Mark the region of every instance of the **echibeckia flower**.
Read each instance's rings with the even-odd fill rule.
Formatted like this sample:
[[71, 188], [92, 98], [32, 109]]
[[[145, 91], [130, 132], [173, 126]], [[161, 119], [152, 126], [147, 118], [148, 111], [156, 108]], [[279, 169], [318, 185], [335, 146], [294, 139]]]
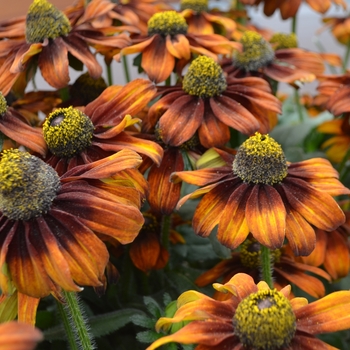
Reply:
[[[322, 74], [324, 70], [324, 65], [321, 56], [315, 53], [309, 52], [296, 47], [296, 41], [287, 36], [282, 36], [276, 37], [272, 44], [266, 41], [259, 33], [252, 31], [246, 31], [243, 35], [240, 41], [243, 46], [243, 51], [235, 53], [233, 59], [224, 59], [222, 62], [223, 69], [230, 76], [239, 77], [252, 75], [271, 78], [276, 81], [290, 83], [298, 80], [304, 82], [309, 82], [314, 80], [316, 76]], [[280, 44], [281, 39], [284, 41]]]
[[173, 324], [184, 321], [186, 325], [176, 332], [159, 339], [149, 346], [146, 350], [153, 350], [164, 344], [172, 342], [184, 344], [198, 344], [195, 350], [233, 350], [254, 349], [277, 350], [286, 349], [290, 350], [313, 349], [335, 349], [317, 338], [318, 334], [334, 332], [350, 328], [350, 291], [340, 291], [332, 293], [323, 298], [309, 304], [306, 298], [293, 298], [289, 300], [290, 285], [278, 291], [275, 289], [271, 290], [265, 282], [254, 283], [253, 278], [245, 274], [238, 274], [225, 284], [214, 284], [214, 288], [222, 292], [230, 293], [231, 299], [224, 301], [217, 301], [197, 291], [186, 291], [178, 299], [177, 303], [178, 309], [172, 318], [159, 318], [155, 329], [168, 331]]
[[215, 27], [218, 27], [222, 32], [226, 37], [230, 38], [232, 34], [236, 29], [236, 23], [232, 19], [222, 16], [211, 14], [208, 5], [208, 0], [181, 0], [180, 3], [181, 15], [185, 18], [188, 25], [188, 33], [205, 34], [212, 34], [217, 33], [217, 28], [215, 31]]
[[[272, 250], [271, 256], [273, 264], [272, 271], [274, 288], [280, 289], [289, 284], [295, 285], [299, 288], [315, 298], [319, 298], [325, 295], [325, 288], [319, 277], [323, 278], [330, 281], [330, 277], [324, 270], [305, 263], [298, 262], [296, 258], [292, 253], [287, 244], [280, 249]], [[218, 281], [223, 276], [223, 283], [228, 282], [232, 276], [238, 273], [246, 273], [253, 277], [256, 283], [260, 280], [261, 272], [261, 246], [255, 239], [248, 239], [242, 243], [239, 251], [231, 252], [231, 258], [227, 259], [221, 261], [212, 268], [200, 275], [195, 282], [199, 287], [202, 287]], [[226, 300], [230, 296], [216, 291], [214, 298], [218, 300]], [[310, 275], [310, 272], [318, 277]]]
[[26, 147], [33, 151], [45, 156], [47, 151], [47, 147], [45, 141], [43, 137], [41, 128], [31, 126], [26, 119], [18, 112], [12, 107], [8, 107], [7, 102], [0, 91], [0, 131], [6, 136], [17, 143]]
[[60, 288], [69, 291], [81, 291], [80, 285], [100, 286], [109, 255], [105, 245], [100, 238], [107, 237], [123, 244], [132, 242], [137, 235], [144, 221], [139, 208], [141, 203], [140, 192], [130, 183], [121, 178], [119, 182], [100, 181], [114, 176], [118, 180], [118, 173], [139, 166], [142, 160], [137, 153], [126, 149], [100, 161], [75, 167], [60, 177], [52, 167], [33, 155], [17, 150], [8, 150], [3, 152], [0, 161], [0, 286], [3, 293], [10, 294], [13, 285], [19, 292], [34, 298], [40, 298], [49, 294], [60, 295]]
[[230, 140], [230, 127], [242, 133], [249, 135], [258, 130], [266, 134], [271, 128], [270, 122], [273, 117], [277, 118], [277, 113], [281, 113], [281, 103], [272, 93], [267, 82], [260, 78], [255, 77], [239, 78], [226, 78], [222, 69], [212, 58], [205, 56], [200, 56], [193, 61], [184, 77], [182, 85], [160, 88], [162, 96], [149, 110], [148, 117], [143, 121], [142, 129], [148, 132], [157, 125], [161, 137], [164, 142], [172, 146], [179, 146], [186, 142], [198, 132], [200, 144], [206, 148], [223, 146]]
[[323, 18], [323, 22], [327, 25], [325, 25], [324, 29], [329, 28], [330, 28], [331, 32], [338, 42], [342, 44], [347, 46], [349, 42], [350, 38], [350, 17], [348, 16], [344, 16], [340, 17], [333, 17]]
[[111, 86], [104, 90], [101, 95], [85, 107], [79, 108], [70, 107], [57, 109], [46, 118], [43, 127], [44, 138], [50, 151], [46, 162], [53, 166], [60, 175], [77, 164], [88, 163], [108, 156], [124, 148], [128, 148], [150, 157], [155, 163], [159, 164], [163, 153], [162, 148], [154, 142], [137, 138], [124, 129], [140, 121], [132, 117], [144, 108], [156, 93], [156, 88], [150, 81], [142, 79], [136, 79], [124, 86]]
[[203, 187], [197, 190], [181, 199], [178, 206], [182, 205], [188, 199], [204, 195], [197, 207], [193, 217], [192, 224], [195, 232], [202, 236], [208, 236], [215, 226], [218, 225], [217, 238], [222, 244], [232, 249], [238, 247], [247, 237], [250, 231], [259, 243], [272, 249], [280, 248], [286, 237], [295, 255], [309, 255], [315, 247], [315, 233], [312, 225], [321, 229], [332, 231], [345, 222], [345, 215], [337, 203], [332, 197], [343, 194], [349, 194], [350, 190], [343, 186], [338, 179], [338, 173], [327, 160], [320, 158], [312, 159], [295, 163], [288, 163], [281, 147], [275, 140], [268, 135], [263, 135], [256, 133], [241, 145], [235, 157], [224, 153], [226, 166], [175, 173], [173, 177], [174, 182], [182, 180]]
[[[73, 16], [71, 20], [62, 12], [45, 0], [34, 0], [29, 9], [26, 19], [21, 22], [22, 26], [15, 22], [15, 30], [10, 26], [6, 26], [0, 36], [9, 40], [0, 40], [0, 57], [3, 61], [0, 67], [0, 89], [5, 96], [10, 90], [20, 75], [24, 70], [29, 76], [33, 73], [30, 69], [31, 63], [36, 64], [33, 59], [37, 57], [37, 63], [43, 77], [50, 85], [58, 89], [68, 86], [69, 80], [69, 66], [68, 53], [83, 63], [92, 77], [99, 78], [102, 73], [102, 69], [95, 56], [90, 50], [89, 45], [95, 45], [106, 46], [111, 49], [119, 49], [129, 44], [129, 37], [124, 33], [117, 36], [109, 35], [119, 30], [108, 28], [95, 29], [88, 23], [82, 23], [76, 25], [77, 16]], [[84, 2], [80, 2], [82, 9], [84, 8]]]
[[267, 16], [271, 16], [278, 9], [280, 12], [282, 19], [287, 19], [296, 16], [299, 8], [302, 2], [306, 2], [314, 11], [324, 14], [330, 8], [331, 4], [341, 5], [345, 10], [346, 6], [346, 2], [343, 0], [325, 0], [321, 1], [317, 0], [295, 0], [291, 1], [287, 0], [282, 0], [278, 1], [274, 0], [241, 0], [242, 3], [248, 5], [258, 5], [263, 2], [264, 6], [264, 14]]
[[148, 34], [132, 36], [132, 45], [124, 48], [115, 56], [116, 60], [120, 60], [120, 56], [137, 53], [142, 53], [141, 62], [141, 66], [151, 80], [157, 83], [164, 81], [169, 77], [175, 68], [176, 60], [181, 60], [181, 67], [184, 67], [191, 59], [191, 54], [199, 54], [209, 56], [216, 60], [218, 54], [231, 55], [234, 49], [240, 48], [240, 44], [232, 42], [220, 35], [216, 34], [201, 35], [188, 33], [188, 26], [184, 17], [175, 11], [165, 11], [154, 14], [148, 22]]

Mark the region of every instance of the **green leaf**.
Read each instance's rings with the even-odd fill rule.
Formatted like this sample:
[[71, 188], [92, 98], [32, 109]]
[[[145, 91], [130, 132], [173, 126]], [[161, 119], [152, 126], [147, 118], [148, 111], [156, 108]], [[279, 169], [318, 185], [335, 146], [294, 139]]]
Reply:
[[138, 314], [140, 315], [133, 315], [131, 318], [131, 322], [138, 326], [151, 329], [154, 328], [155, 321], [147, 316], [148, 315], [144, 315]]

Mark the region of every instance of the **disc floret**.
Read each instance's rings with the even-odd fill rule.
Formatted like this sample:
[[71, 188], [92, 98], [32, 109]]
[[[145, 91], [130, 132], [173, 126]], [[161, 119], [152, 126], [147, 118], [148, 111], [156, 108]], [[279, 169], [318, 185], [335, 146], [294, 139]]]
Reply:
[[7, 111], [8, 107], [7, 102], [5, 98], [1, 92], [0, 93], [0, 117], [4, 115]]
[[181, 10], [189, 9], [194, 11], [195, 12], [199, 13], [202, 12], [208, 12], [208, 0], [181, 0], [180, 5]]
[[296, 318], [290, 303], [288, 299], [280, 292], [275, 289], [273, 290], [262, 290], [251, 294], [240, 302], [233, 318], [234, 332], [239, 338], [242, 344], [247, 348], [263, 350], [275, 350], [282, 349], [290, 344], [296, 330]]
[[288, 168], [285, 156], [281, 146], [272, 138], [268, 134], [264, 135], [256, 132], [255, 135], [246, 140], [240, 147], [233, 162], [233, 172], [246, 183], [263, 184], [272, 185], [281, 183], [288, 173]]
[[180, 34], [187, 34], [188, 26], [185, 19], [180, 14], [175, 11], [165, 11], [154, 14], [149, 20], [148, 23], [148, 35], [152, 35], [159, 34], [163, 36], [169, 35], [174, 36]]
[[274, 49], [276, 50], [281, 49], [296, 48], [298, 47], [298, 43], [296, 34], [294, 33], [284, 34], [286, 33], [275, 33], [270, 40], [270, 43], [274, 45]]
[[21, 220], [26, 221], [39, 216], [45, 213], [50, 209], [52, 202], [55, 198], [56, 194], [60, 187], [60, 180], [58, 175], [54, 169], [40, 159], [26, 152], [22, 152], [16, 149], [11, 149], [3, 152], [0, 162], [0, 211], [7, 217], [12, 220]]
[[212, 58], [205, 56], [199, 56], [193, 61], [189, 67], [188, 71], [185, 75], [183, 80], [183, 84], [182, 88], [188, 94], [204, 98], [212, 97], [220, 95], [227, 87], [226, 79], [223, 72], [222, 68]]

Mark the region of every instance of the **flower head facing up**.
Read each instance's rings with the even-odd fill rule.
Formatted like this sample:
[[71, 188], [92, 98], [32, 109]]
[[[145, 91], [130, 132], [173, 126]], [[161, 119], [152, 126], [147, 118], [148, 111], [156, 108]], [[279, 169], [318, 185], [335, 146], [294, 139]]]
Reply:
[[208, 12], [208, 0], [182, 0], [180, 1], [180, 5], [181, 11], [182, 11], [186, 9], [190, 9], [198, 13], [203, 12]]
[[206, 98], [220, 95], [227, 87], [226, 79], [223, 72], [222, 68], [211, 58], [206, 56], [198, 56], [191, 64], [187, 72], [184, 77], [182, 87], [184, 91], [190, 95]]
[[152, 35], [159, 34], [165, 37], [166, 35], [174, 36], [180, 34], [187, 34], [188, 26], [185, 19], [179, 14], [175, 11], [165, 11], [154, 14], [149, 20], [148, 23], [148, 35]]
[[273, 61], [275, 56], [274, 52], [271, 46], [259, 33], [251, 31], [246, 31], [241, 38], [241, 42], [243, 46], [243, 52], [238, 52], [235, 56], [235, 63], [236, 67], [243, 69], [246, 71], [256, 71], [260, 68], [264, 67]]
[[268, 135], [262, 135], [259, 133], [255, 133], [255, 135], [251, 137], [241, 145], [233, 162], [233, 172], [246, 183], [265, 184], [273, 185], [281, 182], [287, 175], [287, 165], [285, 156], [281, 147], [275, 140]]
[[67, 108], [61, 108], [56, 110], [48, 116], [43, 126], [44, 138], [51, 152], [58, 157], [70, 158], [78, 154], [91, 145], [93, 136], [94, 126], [91, 120], [82, 112], [72, 107]]
[[26, 19], [26, 39], [28, 43], [36, 43], [43, 42], [45, 38], [54, 39], [58, 37], [67, 35], [70, 32], [71, 28], [69, 20], [64, 13], [60, 11], [54, 6], [50, 3], [45, 0], [34, 0], [32, 4], [30, 5]]
[[1, 92], [0, 93], [0, 117], [4, 115], [7, 111], [8, 108], [6, 99], [5, 98]]
[[265, 350], [276, 350], [289, 345], [295, 333], [296, 327], [296, 318], [290, 303], [288, 299], [281, 293], [275, 290], [261, 290], [246, 297], [239, 304], [233, 318], [233, 325], [237, 336], [245, 347], [252, 347]]
[[0, 211], [11, 220], [21, 220], [25, 221], [41, 215], [45, 213], [50, 209], [52, 202], [55, 198], [56, 194], [60, 187], [60, 181], [58, 176], [54, 169], [38, 158], [27, 153], [15, 149], [13, 150], [4, 151], [3, 155], [0, 161]]
[[296, 34], [294, 33], [287, 34], [283, 33], [275, 33], [272, 37], [269, 42], [273, 45], [275, 50], [282, 49], [297, 48], [298, 46], [298, 42]]

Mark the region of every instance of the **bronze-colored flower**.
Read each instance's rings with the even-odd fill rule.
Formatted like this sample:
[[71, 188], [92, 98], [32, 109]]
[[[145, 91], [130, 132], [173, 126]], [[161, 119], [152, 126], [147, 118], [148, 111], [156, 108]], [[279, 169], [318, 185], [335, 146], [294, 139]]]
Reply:
[[76, 24], [77, 15], [81, 15], [84, 8], [84, 1], [79, 2], [75, 11], [70, 19], [46, 0], [34, 0], [28, 11], [26, 19], [21, 22], [14, 22], [13, 26], [0, 23], [1, 37], [9, 40], [0, 40], [0, 57], [3, 61], [0, 67], [0, 89], [6, 96], [24, 70], [27, 74], [28, 80], [33, 73], [33, 66], [37, 64], [44, 79], [52, 86], [58, 89], [67, 86], [70, 80], [68, 68], [69, 66], [68, 53], [83, 63], [92, 77], [97, 78], [101, 77], [102, 69], [95, 56], [90, 50], [89, 45], [102, 45], [111, 49], [119, 49], [129, 44], [129, 38], [125, 33], [117, 36], [110, 36], [119, 29], [104, 28], [95, 29], [88, 23]]
[[192, 224], [195, 232], [203, 237], [208, 236], [215, 226], [219, 224], [217, 236], [219, 241], [224, 245], [232, 249], [238, 247], [247, 237], [250, 231], [259, 243], [272, 249], [280, 248], [286, 237], [295, 255], [309, 255], [315, 247], [316, 239], [314, 230], [311, 225], [327, 231], [332, 231], [345, 222], [345, 215], [337, 203], [332, 197], [342, 194], [349, 194], [350, 190], [343, 186], [338, 179], [338, 173], [327, 160], [320, 158], [311, 159], [295, 163], [288, 163], [280, 145], [268, 135], [262, 135], [257, 133], [241, 145], [235, 157], [221, 152], [225, 161], [225, 166], [177, 173], [173, 174], [173, 180], [177, 182], [182, 180], [202, 187], [181, 199], [178, 206], [182, 205], [188, 199], [205, 195], [199, 203], [193, 217]]
[[[34, 298], [41, 298], [51, 293], [59, 297], [61, 288], [68, 291], [80, 291], [82, 285], [101, 286], [104, 273], [109, 257], [105, 244], [100, 240], [107, 237], [123, 244], [133, 242], [144, 222], [140, 211], [141, 199], [140, 193], [132, 183], [118, 177], [118, 173], [138, 166], [142, 160], [138, 154], [126, 149], [99, 161], [75, 167], [60, 177], [52, 167], [33, 155], [17, 150], [3, 151], [0, 163], [0, 278], [1, 292], [11, 295], [15, 286], [18, 292]], [[106, 181], [112, 176], [116, 178], [114, 182]]]
[[163, 142], [172, 146], [179, 146], [190, 139], [198, 132], [200, 144], [206, 148], [223, 146], [230, 140], [230, 127], [244, 134], [249, 135], [258, 130], [266, 134], [271, 128], [271, 121], [273, 117], [277, 118], [277, 113], [281, 113], [281, 102], [273, 96], [268, 83], [262, 79], [256, 77], [238, 78], [226, 78], [221, 68], [212, 58], [205, 56], [199, 56], [191, 64], [181, 84], [176, 86], [160, 88], [161, 98], [151, 106], [148, 116], [144, 121], [142, 127], [144, 131], [148, 132], [154, 128], [156, 124]]
[[[273, 264], [272, 271], [274, 288], [281, 289], [289, 284], [295, 285], [299, 288], [315, 298], [319, 298], [325, 296], [325, 288], [319, 277], [323, 278], [330, 281], [330, 276], [321, 269], [313, 266], [313, 264], [303, 263], [299, 262], [286, 244], [280, 249], [270, 251]], [[218, 281], [223, 277], [223, 283], [228, 282], [236, 273], [246, 273], [253, 277], [255, 284], [259, 282], [261, 274], [261, 246], [255, 239], [248, 239], [241, 244], [239, 251], [231, 252], [231, 258], [220, 261], [217, 265], [200, 275], [195, 282], [199, 287], [202, 287]], [[215, 292], [214, 299], [221, 300], [226, 300], [231, 296], [219, 292]], [[310, 272], [318, 276], [315, 277], [309, 274]]]
[[220, 35], [214, 34], [202, 35], [188, 33], [188, 26], [184, 17], [175, 11], [165, 11], [154, 14], [148, 22], [148, 34], [132, 36], [132, 45], [124, 48], [115, 57], [116, 60], [120, 60], [120, 56], [137, 53], [142, 53], [141, 60], [141, 66], [151, 80], [157, 83], [164, 81], [170, 76], [174, 69], [177, 60], [181, 60], [181, 67], [184, 67], [191, 59], [191, 54], [196, 54], [205, 55], [217, 60], [218, 54], [231, 55], [234, 49], [240, 48], [240, 44], [232, 42]]
[[173, 324], [183, 322], [178, 331], [157, 340], [146, 349], [153, 350], [164, 344], [172, 342], [184, 344], [198, 344], [195, 350], [217, 350], [228, 349], [232, 350], [255, 349], [287, 349], [291, 350], [310, 349], [336, 349], [317, 338], [318, 334], [334, 332], [350, 328], [350, 291], [340, 291], [329, 294], [323, 298], [309, 304], [306, 298], [293, 298], [289, 300], [290, 294], [290, 285], [278, 291], [275, 289], [271, 290], [265, 282], [255, 283], [251, 276], [240, 273], [232, 277], [230, 281], [222, 285], [218, 283], [214, 284], [214, 288], [221, 292], [229, 293], [230, 299], [223, 301], [217, 301], [203, 294], [193, 290], [185, 292], [178, 298], [177, 304], [178, 308], [173, 318], [161, 317], [156, 324], [157, 331], [163, 330], [168, 331]]
[[267, 16], [271, 16], [278, 9], [280, 12], [282, 19], [287, 19], [296, 16], [299, 8], [303, 1], [305, 2], [315, 11], [323, 14], [328, 11], [332, 3], [342, 6], [344, 10], [346, 7], [346, 2], [343, 0], [325, 0], [321, 1], [317, 0], [292, 0], [294, 1], [286, 0], [278, 0], [280, 1], [272, 0], [241, 0], [242, 3], [248, 5], [258, 5], [263, 2], [264, 6], [264, 14]]
[[331, 32], [338, 42], [344, 45], [349, 45], [350, 37], [350, 19], [347, 15], [342, 17], [333, 17], [323, 18], [323, 21], [326, 25], [321, 29], [325, 29], [330, 28]]
[[249, 76], [259, 76], [281, 82], [292, 83], [296, 81], [306, 82], [310, 82], [314, 80], [316, 76], [322, 74], [324, 70], [324, 65], [321, 56], [318, 54], [306, 51], [296, 47], [296, 41], [290, 36], [294, 35], [275, 36], [272, 43], [267, 42], [259, 33], [252, 31], [246, 31], [243, 35], [240, 42], [243, 44], [243, 51], [235, 54], [233, 60], [225, 58], [222, 62], [223, 69], [230, 76], [238, 77]]

